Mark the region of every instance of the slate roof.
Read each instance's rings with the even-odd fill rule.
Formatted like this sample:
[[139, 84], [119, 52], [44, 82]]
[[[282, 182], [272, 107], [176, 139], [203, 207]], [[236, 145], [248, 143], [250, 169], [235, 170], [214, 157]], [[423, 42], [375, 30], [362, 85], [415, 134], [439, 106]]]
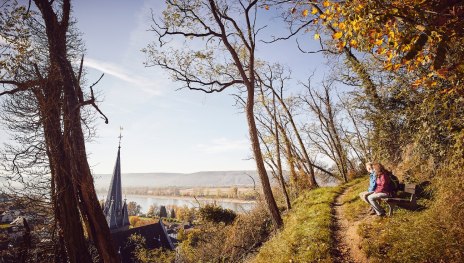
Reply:
[[121, 259], [123, 263], [132, 262], [132, 253], [135, 247], [129, 243], [129, 237], [134, 234], [138, 234], [145, 238], [146, 242], [146, 249], [162, 248], [170, 250], [174, 250], [174, 245], [169, 237], [166, 232], [166, 229], [161, 220], [157, 223], [143, 226], [126, 230], [116, 231], [111, 233], [113, 242], [113, 244], [118, 252], [120, 253]]
[[121, 175], [120, 158], [120, 145], [118, 148], [117, 157], [110, 186], [108, 192], [103, 211], [105, 215], [110, 230], [114, 230], [119, 228], [124, 227], [129, 225], [129, 221], [127, 209], [126, 201], [123, 202], [122, 195]]

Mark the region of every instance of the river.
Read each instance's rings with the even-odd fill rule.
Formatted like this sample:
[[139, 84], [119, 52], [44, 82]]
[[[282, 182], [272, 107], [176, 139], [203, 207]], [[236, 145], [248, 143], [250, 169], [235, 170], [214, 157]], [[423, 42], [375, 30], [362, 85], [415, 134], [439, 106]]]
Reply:
[[[127, 203], [133, 201], [140, 205], [142, 213], [146, 213], [150, 205], [161, 206], [176, 206], [181, 207], [185, 206], [190, 207], [198, 207], [198, 204], [196, 200], [192, 198], [182, 197], [156, 196], [144, 195], [128, 195], [124, 197]], [[242, 213], [250, 210], [254, 207], [255, 203], [254, 201], [249, 201], [221, 199], [216, 200], [210, 199], [198, 199], [199, 202], [203, 205], [203, 204], [216, 202], [220, 206], [227, 209], [230, 209], [238, 213]], [[98, 198], [101, 200], [106, 198], [106, 195], [98, 194]]]

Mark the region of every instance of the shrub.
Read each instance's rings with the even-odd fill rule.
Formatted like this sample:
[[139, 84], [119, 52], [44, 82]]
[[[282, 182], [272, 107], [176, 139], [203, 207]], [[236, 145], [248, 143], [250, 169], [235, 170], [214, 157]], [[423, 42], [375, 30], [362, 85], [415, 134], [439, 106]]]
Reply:
[[235, 220], [236, 216], [237, 216], [235, 212], [229, 209], [225, 209], [215, 204], [207, 204], [199, 209], [199, 213], [201, 220], [208, 222], [217, 223], [221, 223], [230, 224]]
[[133, 262], [147, 263], [151, 262], [164, 263], [175, 263], [175, 251], [171, 251], [162, 249], [161, 248], [157, 249], [150, 249], [152, 250], [146, 248], [146, 242], [145, 238], [138, 234], [134, 234], [130, 236], [129, 241], [131, 245], [135, 246], [133, 253]]
[[129, 221], [131, 226], [134, 227], [135, 227], [140, 220], [141, 219], [137, 216], [129, 216]]
[[198, 226], [194, 230], [189, 229], [182, 233], [182, 241], [178, 247], [178, 258], [180, 262], [241, 262], [255, 252], [258, 247], [268, 238], [271, 232], [271, 223], [266, 209], [263, 203], [258, 203], [253, 210], [245, 214], [238, 214], [233, 222], [229, 225], [207, 222]]

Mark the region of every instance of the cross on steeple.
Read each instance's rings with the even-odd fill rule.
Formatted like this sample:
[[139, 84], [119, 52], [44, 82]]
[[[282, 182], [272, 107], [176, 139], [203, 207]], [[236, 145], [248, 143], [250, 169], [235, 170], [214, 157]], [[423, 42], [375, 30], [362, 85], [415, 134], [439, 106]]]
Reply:
[[123, 128], [124, 127], [120, 126], [120, 135], [118, 136], [119, 140], [119, 144], [118, 148], [120, 148], [121, 140], [123, 136], [122, 137], [122, 132]]

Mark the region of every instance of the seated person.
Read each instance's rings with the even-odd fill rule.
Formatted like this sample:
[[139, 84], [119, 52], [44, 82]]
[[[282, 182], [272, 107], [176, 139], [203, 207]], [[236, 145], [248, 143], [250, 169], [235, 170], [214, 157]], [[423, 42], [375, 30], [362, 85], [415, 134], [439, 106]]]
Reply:
[[392, 173], [387, 170], [379, 163], [373, 163], [373, 167], [376, 177], [376, 187], [373, 194], [368, 195], [367, 199], [373, 208], [375, 212], [378, 216], [385, 216], [385, 211], [380, 205], [377, 200], [383, 198], [387, 197], [391, 197], [393, 190], [389, 174]]
[[[370, 205], [370, 204], [367, 198], [370, 194], [374, 193], [374, 191], [376, 187], [376, 176], [371, 162], [367, 162], [366, 165], [366, 169], [369, 173], [369, 186], [367, 190], [367, 191], [362, 192], [359, 194], [360, 198], [368, 204]], [[375, 213], [372, 207], [369, 208], [369, 212]]]

